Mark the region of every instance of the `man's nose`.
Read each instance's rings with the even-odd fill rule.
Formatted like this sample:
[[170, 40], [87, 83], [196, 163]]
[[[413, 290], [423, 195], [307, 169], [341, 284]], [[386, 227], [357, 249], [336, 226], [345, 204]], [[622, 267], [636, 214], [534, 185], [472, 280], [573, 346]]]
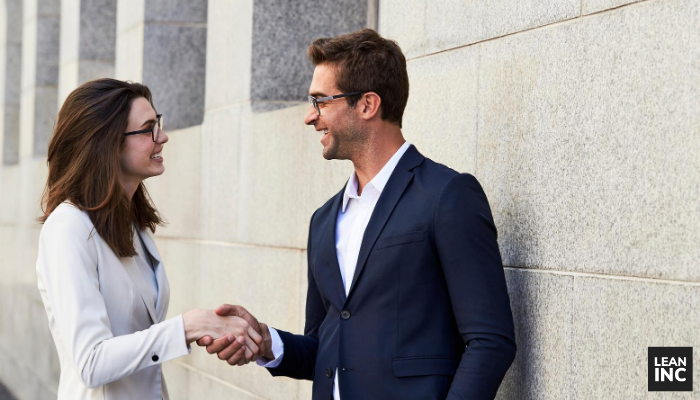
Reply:
[[307, 125], [314, 125], [318, 118], [318, 116], [313, 106], [310, 106], [305, 117], [304, 122]]

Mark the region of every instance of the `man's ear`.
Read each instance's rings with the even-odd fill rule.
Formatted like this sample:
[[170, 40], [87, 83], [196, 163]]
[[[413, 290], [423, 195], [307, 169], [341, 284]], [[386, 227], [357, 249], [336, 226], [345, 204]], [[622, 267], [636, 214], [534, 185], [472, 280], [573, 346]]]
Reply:
[[360, 118], [368, 121], [374, 118], [379, 115], [381, 103], [381, 99], [377, 93], [373, 92], [366, 92], [362, 97], [357, 104], [357, 109], [358, 109]]

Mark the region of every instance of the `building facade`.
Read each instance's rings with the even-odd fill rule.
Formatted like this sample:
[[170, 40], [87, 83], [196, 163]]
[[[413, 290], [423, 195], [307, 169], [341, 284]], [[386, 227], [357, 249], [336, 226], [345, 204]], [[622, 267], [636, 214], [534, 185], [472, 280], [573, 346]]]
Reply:
[[[411, 92], [403, 123], [405, 137], [426, 156], [477, 177], [488, 195], [496, 223], [516, 327], [519, 352], [499, 391], [500, 399], [657, 398], [664, 394], [647, 392], [647, 347], [654, 346], [700, 347], [700, 2], [696, 0], [541, 0], [464, 2], [457, 0], [0, 0], [0, 380], [20, 399], [55, 398], [58, 382], [58, 361], [35, 280], [41, 194], [46, 180], [46, 152], [56, 114], [66, 96], [81, 83], [101, 76], [142, 82], [151, 87], [157, 109], [166, 116], [165, 175], [146, 181], [155, 203], [169, 223], [155, 234], [171, 284], [170, 315], [226, 303], [243, 304], [262, 321], [288, 331], [303, 331], [306, 281], [306, 240], [309, 219], [314, 210], [341, 189], [352, 170], [351, 163], [323, 160], [317, 132], [303, 124], [313, 67], [306, 57], [306, 47], [315, 38], [339, 35], [368, 26], [397, 41], [407, 56]], [[310, 383], [274, 378], [258, 366], [231, 367], [200, 349], [163, 366], [172, 399], [310, 399]], [[675, 399], [697, 396], [696, 392], [667, 394]]]

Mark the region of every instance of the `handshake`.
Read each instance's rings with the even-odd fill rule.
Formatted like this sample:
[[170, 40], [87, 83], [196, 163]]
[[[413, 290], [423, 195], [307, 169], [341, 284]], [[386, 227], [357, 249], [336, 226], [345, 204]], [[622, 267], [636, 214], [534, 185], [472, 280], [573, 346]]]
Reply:
[[260, 323], [242, 306], [224, 304], [213, 311], [201, 309], [192, 310], [183, 314], [183, 319], [187, 344], [197, 341], [198, 345], [205, 347], [210, 354], [217, 353], [220, 360], [225, 360], [231, 365], [244, 365], [261, 357], [271, 360], [275, 358], [272, 351], [272, 342], [267, 324]]

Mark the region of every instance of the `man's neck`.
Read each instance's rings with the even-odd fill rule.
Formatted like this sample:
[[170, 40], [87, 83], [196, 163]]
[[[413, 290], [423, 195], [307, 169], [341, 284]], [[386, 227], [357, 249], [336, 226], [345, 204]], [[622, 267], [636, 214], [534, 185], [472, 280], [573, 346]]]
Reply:
[[[361, 195], [364, 187], [368, 183], [377, 175], [391, 158], [405, 142], [400, 130], [398, 130], [398, 134], [383, 136], [383, 139], [372, 141], [366, 147], [353, 161], [354, 166], [358, 181], [358, 195]], [[382, 138], [382, 135], [377, 136]]]

